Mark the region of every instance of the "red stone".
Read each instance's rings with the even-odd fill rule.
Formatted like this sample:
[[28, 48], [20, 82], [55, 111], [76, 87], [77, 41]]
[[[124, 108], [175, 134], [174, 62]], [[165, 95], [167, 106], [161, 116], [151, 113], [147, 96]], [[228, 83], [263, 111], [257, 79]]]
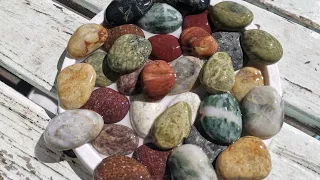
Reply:
[[100, 88], [93, 91], [88, 101], [80, 108], [83, 109], [88, 109], [94, 111], [98, 113], [103, 117], [105, 124], [115, 123], [121, 121], [126, 115], [130, 107], [129, 101], [126, 96], [123, 95], [112, 89], [108, 88]]
[[172, 89], [175, 84], [176, 79], [174, 70], [171, 67], [168, 63], [162, 60], [157, 60], [150, 63], [145, 66], [142, 72], [142, 86], [144, 95], [147, 100], [152, 101], [157, 101], [161, 99], [166, 96], [168, 92]]
[[208, 32], [210, 34], [212, 34], [212, 31], [208, 21], [208, 10], [205, 11], [199, 14], [185, 16], [184, 19], [183, 23], [182, 30], [186, 29], [190, 27], [198, 27], [202, 28]]
[[201, 28], [197, 27], [192, 27], [185, 29], [181, 34], [180, 41], [183, 48], [186, 53], [189, 53], [194, 56], [201, 58], [208, 58], [218, 51], [218, 45], [215, 39], [205, 30]]
[[159, 34], [161, 35], [156, 35], [152, 37], [149, 38], [149, 40], [152, 46], [151, 58], [154, 59], [161, 59], [167, 62], [170, 62], [176, 59], [182, 55], [182, 52], [178, 39], [174, 36], [166, 34]]

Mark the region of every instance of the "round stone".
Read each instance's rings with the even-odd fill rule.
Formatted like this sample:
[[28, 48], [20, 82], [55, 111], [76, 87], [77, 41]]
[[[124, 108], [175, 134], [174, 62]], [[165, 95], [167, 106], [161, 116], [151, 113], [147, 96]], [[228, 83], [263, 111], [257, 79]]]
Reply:
[[247, 26], [253, 21], [254, 16], [251, 10], [250, 10], [246, 7], [238, 3], [230, 1], [223, 1], [213, 6], [209, 7], [209, 12], [211, 20], [214, 26], [215, 27], [219, 29], [230, 31], [236, 31], [244, 29]]
[[175, 31], [182, 25], [182, 21], [183, 21], [181, 13], [171, 6], [165, 3], [155, 3], [152, 7], [138, 22], [138, 26], [147, 31], [156, 34], [162, 34], [171, 33]]
[[186, 29], [190, 27], [199, 27], [205, 30], [210, 34], [212, 33], [212, 31], [208, 21], [208, 10], [207, 10], [203, 12], [202, 13], [193, 15], [189, 15], [185, 16], [183, 21], [182, 30]]
[[104, 155], [108, 156], [117, 155], [128, 155], [132, 153], [138, 146], [139, 141], [138, 137], [134, 132], [133, 130], [128, 127], [122, 125], [114, 124], [107, 124], [109, 125], [105, 125], [100, 133], [91, 143], [94, 148], [99, 152]]
[[242, 35], [241, 43], [244, 51], [248, 56], [251, 61], [260, 63], [264, 65], [274, 64], [280, 60], [283, 54], [283, 50], [281, 45], [280, 43], [275, 37], [268, 33], [262, 30], [258, 30], [256, 29], [254, 30], [249, 30], [245, 31], [243, 37]]
[[273, 87], [267, 86], [262, 86], [260, 87], [256, 87], [251, 90], [246, 96], [243, 100], [242, 104], [243, 120], [243, 125], [246, 132], [254, 136], [258, 137], [262, 139], [266, 139], [270, 138], [275, 135], [280, 131], [283, 124], [284, 116], [284, 103], [281, 97], [278, 93]]
[[207, 9], [210, 3], [210, 0], [165, 0], [167, 3], [181, 10], [186, 12], [197, 13], [201, 12]]
[[109, 52], [107, 61], [111, 69], [112, 70], [116, 72], [123, 73], [129, 73], [134, 71], [142, 67], [151, 53], [152, 48], [150, 42], [146, 39], [140, 36], [131, 34], [127, 34], [118, 38], [113, 45]]

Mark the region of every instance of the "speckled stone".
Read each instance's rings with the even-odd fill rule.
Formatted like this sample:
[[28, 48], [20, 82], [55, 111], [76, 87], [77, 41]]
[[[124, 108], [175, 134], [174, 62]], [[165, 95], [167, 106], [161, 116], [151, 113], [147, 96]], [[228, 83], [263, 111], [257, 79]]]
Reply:
[[211, 142], [201, 135], [199, 131], [197, 130], [195, 126], [191, 126], [191, 131], [188, 137], [184, 140], [184, 144], [193, 144], [199, 146], [206, 154], [211, 162], [213, 162], [216, 158], [227, 146], [226, 146], [215, 144]]
[[202, 116], [200, 120], [202, 127], [208, 136], [214, 140], [219, 143], [225, 144], [229, 144], [237, 140], [240, 136], [242, 132], [242, 120], [240, 108], [238, 103], [234, 97], [228, 93], [223, 94], [211, 95], [205, 98], [203, 102], [201, 103], [199, 112]]
[[94, 69], [90, 64], [82, 63], [77, 63], [79, 64], [74, 64], [63, 69], [58, 76], [57, 81], [57, 87], [60, 106], [65, 109], [75, 109], [79, 108], [86, 103], [90, 96], [93, 90], [96, 80], [96, 73]]
[[115, 155], [106, 158], [102, 160], [102, 162], [98, 165], [94, 171], [94, 180], [138, 180], [136, 179], [143, 180], [151, 180], [151, 177], [146, 167], [135, 159], [120, 155]]
[[216, 28], [229, 31], [236, 31], [244, 29], [247, 26], [253, 21], [254, 16], [251, 10], [250, 10], [246, 7], [238, 3], [230, 1], [223, 1], [213, 6], [209, 7], [209, 12], [211, 20], [215, 28]]
[[211, 162], [201, 148], [195, 145], [191, 144], [185, 144], [175, 149], [170, 155], [167, 162], [171, 173], [172, 179], [177, 180], [218, 180], [217, 176]]
[[99, 133], [103, 127], [103, 120], [101, 116], [97, 113], [89, 110], [69, 110], [60, 114], [52, 119], [44, 132], [44, 138], [47, 147], [58, 150], [67, 150], [76, 148], [94, 139]]
[[138, 22], [138, 26], [145, 30], [155, 34], [162, 34], [171, 33], [178, 29], [182, 24], [183, 19], [181, 13], [171, 6], [165, 3], [155, 3], [152, 7]]
[[183, 21], [182, 30], [186, 29], [190, 27], [199, 27], [205, 30], [210, 34], [212, 33], [212, 31], [208, 21], [208, 10], [207, 10], [203, 12], [202, 13], [193, 15], [189, 15], [185, 16]]
[[242, 103], [243, 121], [243, 125], [245, 130], [250, 134], [259, 138], [266, 139], [270, 138], [275, 135], [280, 131], [283, 124], [284, 116], [284, 103], [281, 97], [278, 93], [273, 87], [267, 86], [260, 87], [255, 87], [247, 94]]
[[108, 24], [109, 23], [113, 25], [118, 25], [134, 23], [140, 19], [143, 15], [149, 11], [152, 6], [154, 1], [152, 0], [115, 0], [110, 3], [111, 4], [107, 7], [105, 15], [105, 21], [106, 19]]
[[170, 62], [176, 59], [182, 55], [182, 50], [180, 46], [178, 38], [175, 37], [175, 36], [167, 34], [159, 34], [154, 36], [153, 36], [148, 39], [150, 42], [152, 46], [152, 50], [150, 58], [157, 60], [163, 60], [167, 62]]
[[208, 60], [201, 72], [199, 77], [200, 81], [204, 86], [206, 90], [210, 93], [228, 92], [233, 86], [235, 81], [235, 77], [231, 59], [226, 52], [217, 52]]
[[165, 0], [167, 3], [175, 7], [180, 9], [181, 10], [188, 12], [194, 13], [198, 13], [203, 11], [207, 9], [210, 3], [210, 0]]
[[190, 124], [191, 114], [191, 109], [187, 102], [179, 102], [174, 105], [170, 107], [160, 115], [156, 119], [151, 130], [152, 139], [154, 144], [161, 149], [170, 149], [175, 147], [182, 142], [183, 139], [189, 135], [191, 126]]
[[262, 30], [258, 30], [257, 29], [253, 30], [248, 30], [244, 32], [244, 34], [241, 39], [241, 43], [244, 51], [253, 62], [257, 62], [266, 65], [273, 64], [279, 61], [283, 55], [283, 51], [282, 47], [280, 43], [275, 37], [268, 33]]
[[267, 177], [270, 173], [272, 164], [271, 165], [271, 160], [269, 152], [266, 146], [262, 141], [262, 140], [256, 137], [250, 136], [246, 136], [241, 138], [222, 152], [219, 156], [216, 163], [216, 171], [219, 179], [226, 180], [240, 179], [247, 180], [261, 180]]
[[169, 95], [173, 95], [182, 93], [190, 91], [194, 86], [196, 82], [198, 79], [199, 74], [203, 66], [204, 62], [198, 58], [190, 56], [184, 56], [182, 57], [177, 59], [169, 63], [170, 65], [173, 69], [176, 74], [176, 82], [173, 88], [169, 93]]
[[108, 156], [117, 155], [128, 155], [132, 153], [138, 146], [139, 141], [138, 137], [134, 132], [133, 130], [128, 127], [123, 125], [113, 124], [107, 124], [109, 125], [105, 125], [100, 133], [91, 143], [94, 148], [99, 152], [104, 155]]
[[264, 85], [264, 79], [260, 70], [253, 67], [244, 67], [237, 73], [235, 77], [235, 81], [234, 85], [230, 91], [233, 96], [240, 102], [241, 102], [248, 92], [255, 87], [262, 86]]
[[126, 34], [118, 38], [113, 45], [109, 52], [108, 57], [108, 63], [111, 69], [112, 70], [116, 72], [123, 73], [129, 73], [134, 71], [142, 67], [151, 53], [152, 48], [150, 43], [148, 40], [137, 35], [130, 34]]
[[219, 51], [221, 52], [225, 52], [230, 56], [232, 61], [233, 67], [235, 71], [241, 69], [244, 65], [243, 52], [241, 47], [240, 40], [241, 33], [235, 32], [216, 32], [212, 34], [215, 39], [217, 40], [219, 47]]

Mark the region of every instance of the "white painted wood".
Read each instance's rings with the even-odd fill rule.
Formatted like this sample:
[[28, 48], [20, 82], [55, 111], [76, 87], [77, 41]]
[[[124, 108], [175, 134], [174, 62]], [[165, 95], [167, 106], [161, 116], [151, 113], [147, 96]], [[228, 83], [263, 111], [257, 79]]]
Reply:
[[0, 81], [0, 175], [5, 179], [12, 179], [16, 180], [21, 179], [27, 179], [31, 180], [42, 179], [91, 179], [91, 175], [88, 174], [86, 170], [77, 160], [65, 157], [61, 152], [53, 151], [46, 148], [43, 141], [42, 134], [50, 119], [42, 108], [35, 104], [25, 97], [3, 83]]

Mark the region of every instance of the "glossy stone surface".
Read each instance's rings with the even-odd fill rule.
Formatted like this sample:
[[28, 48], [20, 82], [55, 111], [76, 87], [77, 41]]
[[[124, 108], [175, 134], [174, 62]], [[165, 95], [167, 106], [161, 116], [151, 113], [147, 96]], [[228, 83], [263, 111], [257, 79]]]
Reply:
[[165, 3], [155, 3], [149, 11], [138, 21], [137, 25], [143, 29], [149, 32], [156, 34], [162, 34], [171, 33], [178, 29], [181, 25], [183, 20], [182, 17], [181, 13], [171, 6]]
[[134, 71], [138, 69], [143, 66], [150, 54], [152, 49], [150, 42], [146, 39], [140, 36], [131, 34], [127, 34], [118, 38], [113, 45], [109, 52], [108, 57], [108, 63], [111, 69], [112, 70], [116, 72], [123, 73], [129, 73]]
[[195, 85], [198, 79], [198, 77], [203, 66], [204, 62], [198, 58], [190, 56], [184, 56], [182, 57], [177, 59], [169, 63], [170, 65], [173, 69], [176, 74], [176, 82], [173, 88], [169, 93], [169, 95], [173, 95], [182, 93], [190, 91]]
[[44, 132], [44, 139], [48, 148], [59, 150], [66, 150], [73, 149], [82, 145], [90, 141], [96, 137], [103, 128], [103, 121], [102, 117], [98, 114], [92, 111], [88, 110], [69, 110], [58, 115], [52, 119]]
[[220, 153], [226, 148], [228, 147], [226, 146], [220, 145], [212, 143], [203, 136], [201, 134], [194, 125], [191, 128], [191, 131], [188, 137], [184, 140], [184, 144], [193, 144], [199, 146], [206, 154], [211, 162], [213, 162], [219, 154]]
[[81, 108], [82, 109], [87, 109], [92, 110], [98, 113], [103, 117], [104, 121], [106, 124], [115, 123], [121, 121], [126, 115], [129, 110], [130, 106], [129, 101], [126, 96], [123, 95], [112, 89], [108, 88], [100, 88], [93, 91], [89, 99]]
[[215, 28], [216, 28], [229, 31], [236, 31], [244, 29], [247, 26], [253, 21], [254, 16], [251, 10], [250, 10], [246, 7], [238, 3], [230, 1], [223, 1], [213, 6], [209, 7], [209, 12], [211, 20]]
[[164, 61], [160, 60], [157, 60], [150, 63], [145, 66], [142, 72], [142, 79], [143, 93], [146, 99], [150, 101], [157, 101], [165, 97], [175, 84], [176, 79], [175, 78], [175, 73], [168, 63]]
[[174, 36], [166, 34], [160, 34], [149, 38], [149, 40], [152, 46], [151, 58], [154, 59], [159, 59], [163, 60], [167, 62], [170, 62], [176, 59], [182, 55], [182, 52], [178, 39]]
[[203, 58], [208, 58], [218, 51], [218, 45], [215, 39], [205, 30], [199, 27], [191, 27], [182, 31], [180, 38], [181, 45], [183, 48], [184, 54], [190, 54], [196, 57]]
[[165, 110], [162, 114], [157, 117], [155, 121], [151, 130], [152, 139], [154, 144], [161, 149], [170, 149], [175, 147], [182, 142], [183, 138], [187, 137], [189, 135], [191, 126], [190, 124], [191, 118], [191, 109], [187, 102], [179, 102]]
[[90, 96], [93, 90], [96, 80], [96, 73], [94, 69], [91, 65], [83, 63], [77, 63], [79, 64], [74, 64], [63, 69], [58, 76], [57, 81], [57, 87], [60, 106], [65, 109], [75, 109], [79, 108], [86, 103]]
[[235, 71], [241, 69], [244, 65], [243, 52], [241, 47], [240, 40], [241, 33], [237, 32], [215, 32], [211, 35], [217, 40], [219, 47], [219, 51], [221, 52], [225, 52], [230, 56], [232, 61], [233, 67]]
[[228, 180], [237, 179], [251, 180], [254, 179], [261, 180], [267, 177], [271, 170], [271, 161], [269, 152], [267, 148], [260, 138], [250, 136], [246, 136], [241, 138], [222, 152], [219, 156], [216, 163], [216, 171], [219, 178], [220, 179]]
[[168, 106], [169, 107], [173, 106], [174, 105], [179, 102], [184, 102], [188, 103], [191, 109], [191, 113], [192, 113], [190, 124], [192, 125], [194, 123], [198, 113], [198, 111], [201, 101], [198, 95], [194, 93], [190, 92], [187, 92], [180, 94], [175, 97], [175, 98], [171, 100]]
[[131, 124], [136, 133], [142, 138], [146, 138], [149, 134], [151, 128], [155, 120], [161, 113], [165, 111], [166, 107], [163, 103], [157, 102], [149, 102], [141, 95], [136, 96], [132, 97], [131, 101], [130, 110], [130, 116]]
[[238, 103], [234, 97], [228, 93], [223, 94], [211, 95], [205, 98], [200, 107], [200, 111], [199, 111], [202, 116], [200, 120], [202, 126], [207, 135], [214, 140], [220, 143], [229, 144], [237, 140], [240, 136], [242, 132], [242, 120], [240, 108]]
[[173, 150], [167, 151], [161, 151], [159, 150], [151, 144], [145, 144], [147, 145], [142, 145], [135, 150], [132, 156], [134, 158], [145, 166], [148, 170], [151, 176], [151, 180], [171, 180], [171, 176], [167, 167], [166, 163], [169, 155], [172, 151]]
[[254, 30], [248, 30], [244, 32], [244, 34], [241, 39], [241, 43], [244, 51], [248, 56], [251, 61], [257, 62], [266, 65], [273, 64], [279, 61], [283, 55], [283, 51], [282, 47], [280, 43], [275, 37], [268, 33], [262, 30], [258, 30], [256, 29]]
[[281, 97], [278, 93], [273, 87], [267, 86], [260, 87], [255, 87], [247, 94], [242, 103], [243, 121], [243, 125], [245, 130], [250, 134], [259, 138], [266, 139], [270, 138], [275, 135], [280, 131], [283, 124], [284, 114], [284, 103]]
[[193, 15], [189, 15], [185, 16], [183, 21], [182, 30], [184, 30], [190, 27], [199, 27], [205, 30], [210, 34], [212, 33], [212, 31], [208, 21], [208, 12], [207, 10], [203, 12], [202, 13]]
[[104, 155], [108, 156], [117, 155], [128, 155], [132, 153], [138, 146], [139, 141], [138, 137], [134, 132], [133, 130], [128, 127], [123, 125], [113, 124], [108, 124], [103, 126], [103, 128], [100, 133], [91, 143], [94, 148], [99, 152]]
[[67, 47], [68, 54], [73, 58], [82, 58], [86, 56], [103, 45], [105, 41], [108, 36], [108, 33], [106, 29], [102, 26], [98, 24], [91, 23], [89, 24], [85, 24], [79, 27], [73, 34], [69, 40]]
[[233, 96], [239, 101], [237, 102], [241, 102], [244, 97], [246, 96], [249, 91], [255, 87], [262, 86], [264, 86], [264, 79], [260, 70], [253, 67], [244, 67], [237, 73], [235, 77], [235, 81], [234, 85], [230, 91]]
[[194, 13], [198, 13], [203, 11], [207, 9], [210, 3], [210, 0], [165, 0], [167, 3], [171, 5], [184, 11]]
[[139, 20], [142, 16], [148, 12], [153, 5], [154, 0], [115, 0], [110, 3], [106, 10], [105, 17], [105, 18], [108, 22], [109, 23], [113, 25], [118, 25], [134, 23]]
[[103, 46], [108, 53], [109, 51], [116, 40], [123, 35], [128, 34], [132, 34], [137, 35], [143, 37], [145, 37], [143, 31], [137, 26], [133, 24], [127, 24], [119, 26], [118, 26], [111, 29], [108, 29], [108, 36]]
[[189, 144], [185, 144], [175, 149], [170, 155], [168, 160], [168, 164], [171, 173], [172, 179], [177, 180], [205, 180], [203, 179], [210, 180], [218, 180], [217, 176], [211, 162], [201, 148], [195, 145]]
[[135, 159], [120, 155], [114, 155], [116, 156], [111, 156], [104, 159], [102, 161], [96, 168], [93, 175], [94, 180], [121, 180], [119, 179], [128, 180], [151, 180], [150, 174], [145, 166], [137, 161]]
[[226, 52], [218, 52], [212, 56], [207, 62], [202, 70], [202, 74], [201, 72], [199, 77], [200, 81], [204, 86], [209, 93], [211, 93], [228, 92], [233, 86], [235, 81], [235, 77], [231, 59]]

